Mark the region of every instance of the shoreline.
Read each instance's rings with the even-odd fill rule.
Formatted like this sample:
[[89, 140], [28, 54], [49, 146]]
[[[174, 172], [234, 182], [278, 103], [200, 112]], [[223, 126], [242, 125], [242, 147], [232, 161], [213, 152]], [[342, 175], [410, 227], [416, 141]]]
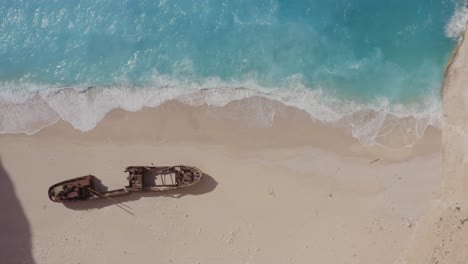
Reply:
[[[85, 132], [73, 128], [71, 124], [60, 119], [53, 124], [45, 127], [31, 135], [21, 133], [5, 134], [0, 135], [6, 137], [16, 138], [31, 137], [47, 137], [48, 131], [60, 130], [60, 133], [54, 133], [56, 138], [67, 135], [83, 135], [83, 138], [101, 140], [108, 138], [119, 139], [119, 135], [112, 130], [111, 126], [119, 126], [123, 130], [138, 137], [142, 141], [148, 140], [152, 141], [185, 140], [195, 135], [197, 139], [209, 144], [241, 145], [247, 147], [313, 146], [351, 155], [372, 155], [379, 152], [393, 160], [408, 158], [412, 155], [431, 153], [440, 151], [441, 137], [440, 129], [430, 126], [426, 128], [422, 137], [410, 134], [406, 135], [400, 134], [404, 128], [398, 125], [405, 126], [408, 121], [400, 120], [399, 124], [390, 123], [391, 129], [396, 134], [391, 134], [384, 138], [379, 138], [388, 145], [374, 144], [369, 146], [364, 145], [351, 135], [353, 132], [351, 127], [338, 123], [325, 123], [314, 119], [306, 112], [279, 102], [260, 97], [255, 97], [232, 102], [221, 107], [203, 105], [197, 106], [188, 105], [175, 100], [166, 102], [155, 108], [144, 108], [136, 112], [119, 109], [111, 110], [98, 124], [96, 128]], [[326, 134], [334, 140], [325, 144], [320, 139], [321, 134]], [[246, 142], [241, 134], [249, 134], [251, 138]], [[415, 141], [410, 145], [402, 146], [402, 141]], [[168, 112], [173, 112], [172, 122], [167, 116]], [[256, 110], [257, 116], [251, 117]], [[96, 130], [105, 130], [105, 132], [96, 132]], [[258, 109], [261, 104], [264, 109]]]
[[94, 129], [111, 112], [119, 109], [135, 112], [148, 108], [156, 109], [163, 105], [177, 103], [195, 107], [202, 106], [221, 112], [229, 112], [236, 108], [245, 108], [246, 112], [237, 111], [245, 121], [260, 126], [271, 126], [273, 117], [283, 114], [284, 109], [307, 113], [311, 121], [343, 128], [364, 145], [381, 145], [393, 148], [412, 145], [421, 136], [428, 127], [439, 128], [441, 120], [440, 99], [436, 93], [409, 104], [391, 104], [387, 101], [377, 99], [372, 103], [361, 103], [339, 99], [324, 93], [320, 90], [309, 90], [304, 88], [281, 91], [249, 88], [185, 90], [168, 87], [161, 90], [145, 88], [145, 89], [122, 88], [115, 89], [90, 88], [86, 89], [62, 88], [55, 90], [38, 92], [31, 98], [21, 103], [8, 103], [8, 100], [0, 105], [0, 130], [4, 133], [23, 133], [31, 135], [61, 120], [68, 122], [74, 127], [84, 132]]

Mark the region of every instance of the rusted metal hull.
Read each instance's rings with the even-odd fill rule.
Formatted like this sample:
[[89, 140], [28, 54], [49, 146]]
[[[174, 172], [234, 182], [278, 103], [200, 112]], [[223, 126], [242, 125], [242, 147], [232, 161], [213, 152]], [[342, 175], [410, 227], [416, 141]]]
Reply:
[[160, 192], [183, 188], [190, 186], [200, 181], [203, 175], [201, 171], [197, 168], [188, 166], [162, 166], [158, 167], [152, 166], [131, 166], [126, 168], [128, 185], [121, 189], [102, 192], [96, 189], [96, 182], [98, 179], [92, 175], [83, 176], [58, 183], [51, 186], [48, 191], [49, 199], [54, 202], [70, 202], [81, 201], [118, 196], [127, 195], [136, 192]]

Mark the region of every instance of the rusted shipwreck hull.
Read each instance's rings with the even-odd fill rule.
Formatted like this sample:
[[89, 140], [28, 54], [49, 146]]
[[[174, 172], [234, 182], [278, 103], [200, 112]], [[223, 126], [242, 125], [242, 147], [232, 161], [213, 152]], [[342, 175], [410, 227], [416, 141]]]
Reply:
[[97, 189], [98, 178], [92, 175], [83, 176], [58, 183], [51, 186], [48, 191], [49, 200], [56, 202], [65, 202], [80, 201], [126, 195], [136, 192], [160, 192], [182, 188], [190, 186], [200, 181], [203, 174], [198, 168], [186, 166], [164, 166], [160, 167], [148, 166], [131, 166], [126, 168], [128, 185], [121, 189], [106, 191], [103, 192]]

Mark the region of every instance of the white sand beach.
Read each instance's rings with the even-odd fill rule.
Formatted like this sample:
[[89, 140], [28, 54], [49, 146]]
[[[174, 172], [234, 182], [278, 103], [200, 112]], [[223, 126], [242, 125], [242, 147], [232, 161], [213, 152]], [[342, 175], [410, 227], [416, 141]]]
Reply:
[[[196, 107], [170, 101], [155, 109], [144, 109], [138, 112], [113, 111], [92, 131], [83, 133], [61, 121], [32, 135], [0, 135], [0, 153], [2, 168], [2, 201], [8, 201], [2, 219], [0, 243], [6, 263], [230, 263], [403, 263], [413, 242], [415, 231], [420, 229], [420, 219], [428, 211], [441, 183], [440, 132], [431, 131], [411, 149], [389, 150], [377, 147], [365, 147], [339, 130], [313, 121], [303, 112], [286, 107], [275, 117], [272, 127], [254, 127], [240, 119], [220, 118], [220, 109], [241, 117], [241, 102], [235, 102], [223, 108]], [[162, 165], [183, 164], [197, 166], [208, 175], [195, 186], [163, 194], [135, 194], [117, 199], [132, 208], [129, 214], [106, 199], [65, 205], [48, 201], [47, 190], [49, 186], [63, 180], [89, 174], [95, 175], [110, 189], [126, 185], [124, 169], [127, 165]]]

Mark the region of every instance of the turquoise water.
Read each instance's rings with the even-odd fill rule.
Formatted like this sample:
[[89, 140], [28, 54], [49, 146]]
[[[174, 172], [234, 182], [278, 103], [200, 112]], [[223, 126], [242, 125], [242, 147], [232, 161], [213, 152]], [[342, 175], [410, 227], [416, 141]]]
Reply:
[[[0, 6], [0, 103], [11, 112], [0, 121], [1, 130], [9, 132], [25, 128], [26, 109], [34, 109], [29, 101], [40, 96], [42, 101], [33, 103], [43, 111], [49, 107], [60, 117], [82, 130], [91, 130], [110, 108], [121, 107], [130, 110], [136, 110], [144, 106], [155, 106], [161, 102], [203, 89], [214, 89], [204, 103], [222, 105], [232, 99], [239, 99], [239, 94], [232, 95], [232, 89], [247, 88], [250, 92], [241, 96], [247, 97], [259, 92], [307, 111], [314, 117], [326, 122], [339, 120], [343, 115], [368, 108], [377, 111], [385, 108], [390, 113], [403, 116], [432, 117], [440, 115], [440, 103], [436, 98], [442, 82], [444, 68], [457, 41], [465, 15], [465, 1], [398, 0], [388, 1], [365, 0], [295, 1], [276, 0], [232, 1], [205, 0], [201, 1], [125, 1], [1, 1]], [[101, 107], [88, 100], [82, 101], [78, 91], [91, 86], [97, 89], [93, 94], [101, 101]], [[81, 103], [70, 104], [67, 100]], [[343, 109], [333, 109], [338, 105]]]

